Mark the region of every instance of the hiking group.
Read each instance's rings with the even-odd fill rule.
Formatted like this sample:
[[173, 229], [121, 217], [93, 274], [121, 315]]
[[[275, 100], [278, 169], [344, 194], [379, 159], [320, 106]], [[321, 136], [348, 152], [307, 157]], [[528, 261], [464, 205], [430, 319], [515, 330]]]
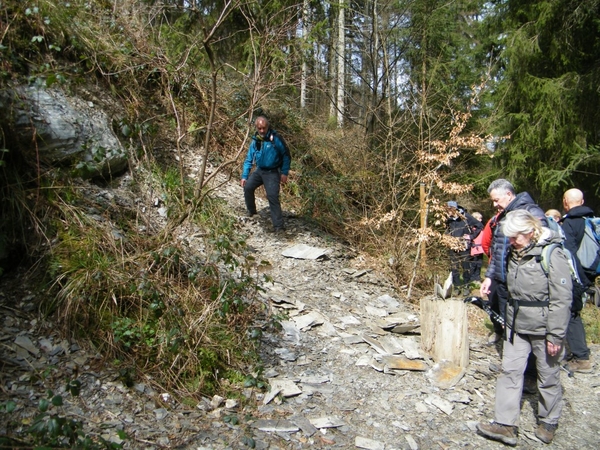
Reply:
[[[479, 294], [487, 299], [486, 309], [490, 314], [495, 329], [488, 343], [501, 343], [502, 368], [497, 380], [493, 422], [478, 423], [477, 430], [483, 436], [513, 446], [517, 443], [522, 392], [538, 395], [537, 424], [535, 436], [544, 443], [552, 443], [563, 407], [563, 392], [560, 380], [561, 363], [571, 372], [591, 372], [590, 354], [580, 313], [584, 305], [588, 289], [594, 284], [597, 273], [599, 246], [595, 241], [596, 258], [594, 263], [583, 263], [583, 243], [589, 233], [587, 221], [595, 215], [584, 203], [583, 193], [577, 189], [569, 189], [563, 196], [564, 216], [551, 217], [557, 211], [548, 211], [548, 215], [538, 206], [527, 192], [517, 193], [509, 180], [497, 179], [488, 186], [488, 194], [497, 212], [484, 226], [454, 202], [447, 203], [447, 232], [451, 234], [456, 221], [461, 220], [464, 224], [463, 230], [473, 230], [462, 237], [473, 246], [479, 245], [489, 259]], [[476, 280], [471, 278], [472, 268], [478, 266], [473, 256], [462, 249], [451, 256], [451, 269], [459, 287]], [[458, 278], [458, 267], [453, 256], [463, 256], [463, 279]]]
[[[483, 226], [481, 213], [470, 214], [454, 200], [446, 203], [446, 232], [451, 238], [449, 254], [453, 284], [462, 295], [469, 295], [471, 285], [480, 284], [480, 295], [489, 299], [484, 309], [490, 312], [494, 329], [489, 343], [502, 343], [502, 368], [497, 380], [494, 421], [477, 424], [477, 431], [484, 436], [514, 446], [517, 442], [522, 392], [538, 395], [538, 421], [535, 436], [544, 443], [552, 442], [561, 415], [563, 404], [560, 370], [563, 360], [569, 372], [588, 372], [593, 370], [580, 313], [585, 302], [586, 290], [593, 285], [600, 268], [600, 250], [597, 239], [589, 229], [588, 220], [594, 217], [593, 211], [584, 204], [583, 192], [570, 188], [563, 196], [563, 216], [556, 210], [543, 211], [526, 191], [517, 194], [509, 180], [497, 179], [488, 186], [488, 193], [497, 213]], [[248, 216], [256, 214], [255, 190], [264, 184], [275, 232], [285, 231], [279, 197], [280, 185], [287, 182], [291, 158], [285, 142], [270, 126], [266, 118], [260, 115], [255, 121], [256, 132], [253, 136], [243, 166], [241, 181]], [[483, 281], [480, 276], [484, 253], [489, 257]], [[592, 240], [589, 248], [582, 247]]]

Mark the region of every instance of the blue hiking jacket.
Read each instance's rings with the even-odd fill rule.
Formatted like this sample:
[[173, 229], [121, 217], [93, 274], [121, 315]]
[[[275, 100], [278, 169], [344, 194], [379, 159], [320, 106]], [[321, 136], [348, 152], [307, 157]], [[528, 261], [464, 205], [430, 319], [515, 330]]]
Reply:
[[247, 179], [253, 166], [255, 164], [258, 168], [266, 170], [279, 169], [282, 174], [287, 176], [289, 172], [291, 163], [291, 157], [281, 138], [277, 134], [275, 130], [269, 129], [263, 140], [257, 133], [252, 137], [252, 141], [249, 148], [248, 153], [243, 165], [242, 179]]

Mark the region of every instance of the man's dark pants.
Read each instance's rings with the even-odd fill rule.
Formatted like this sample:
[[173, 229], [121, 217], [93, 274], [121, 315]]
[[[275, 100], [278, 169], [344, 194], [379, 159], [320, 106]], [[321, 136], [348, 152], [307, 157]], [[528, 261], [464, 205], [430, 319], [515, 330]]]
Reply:
[[587, 345], [584, 327], [579, 311], [575, 312], [572, 312], [567, 331], [566, 340], [573, 358], [580, 360], [588, 360], [590, 355], [590, 350]]
[[459, 251], [449, 250], [449, 254], [451, 266], [451, 270], [453, 281], [453, 285], [456, 287], [468, 284], [469, 280], [470, 272], [470, 250], [463, 251]]
[[266, 170], [256, 168], [250, 175], [244, 187], [244, 195], [246, 207], [249, 213], [256, 214], [255, 190], [262, 185], [264, 185], [270, 209], [271, 220], [275, 229], [284, 227], [282, 212], [279, 199], [280, 185], [280, 174], [278, 169]]

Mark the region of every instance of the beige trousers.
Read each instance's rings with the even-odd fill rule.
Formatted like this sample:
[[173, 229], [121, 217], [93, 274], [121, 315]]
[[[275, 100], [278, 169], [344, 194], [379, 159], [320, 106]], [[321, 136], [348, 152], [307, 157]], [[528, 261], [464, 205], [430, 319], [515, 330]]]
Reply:
[[530, 351], [535, 354], [538, 377], [537, 381], [539, 394], [538, 403], [538, 416], [540, 421], [553, 425], [558, 423], [562, 410], [562, 387], [560, 381], [560, 361], [563, 356], [564, 348], [554, 357], [548, 355], [546, 351], [546, 341], [544, 336], [537, 336], [521, 334], [515, 334], [513, 344], [506, 340], [503, 347], [502, 371], [497, 380], [495, 407], [495, 422], [506, 425], [518, 426], [520, 414], [520, 404], [524, 379], [524, 372]]

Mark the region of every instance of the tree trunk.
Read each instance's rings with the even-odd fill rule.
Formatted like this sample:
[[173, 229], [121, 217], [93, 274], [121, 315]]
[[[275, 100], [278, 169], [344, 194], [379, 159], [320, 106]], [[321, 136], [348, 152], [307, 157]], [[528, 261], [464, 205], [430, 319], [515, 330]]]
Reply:
[[337, 124], [338, 128], [343, 127], [344, 121], [344, 112], [345, 106], [344, 102], [345, 78], [345, 4], [344, 0], [340, 0], [340, 7], [338, 19], [338, 43], [337, 50], [338, 56], [337, 79], [337, 98], [336, 102], [337, 110]]
[[443, 300], [433, 296], [428, 296], [421, 299], [420, 305], [421, 313], [421, 331], [422, 347], [437, 363], [445, 360], [463, 368], [467, 367], [469, 362], [469, 351], [467, 305], [461, 300], [454, 298]]
[[302, 51], [301, 50], [302, 58], [301, 80], [300, 93], [300, 108], [305, 109], [306, 105], [308, 68], [307, 59], [308, 58], [307, 51], [307, 41], [309, 13], [309, 0], [303, 0], [302, 17], [302, 37], [301, 41]]

